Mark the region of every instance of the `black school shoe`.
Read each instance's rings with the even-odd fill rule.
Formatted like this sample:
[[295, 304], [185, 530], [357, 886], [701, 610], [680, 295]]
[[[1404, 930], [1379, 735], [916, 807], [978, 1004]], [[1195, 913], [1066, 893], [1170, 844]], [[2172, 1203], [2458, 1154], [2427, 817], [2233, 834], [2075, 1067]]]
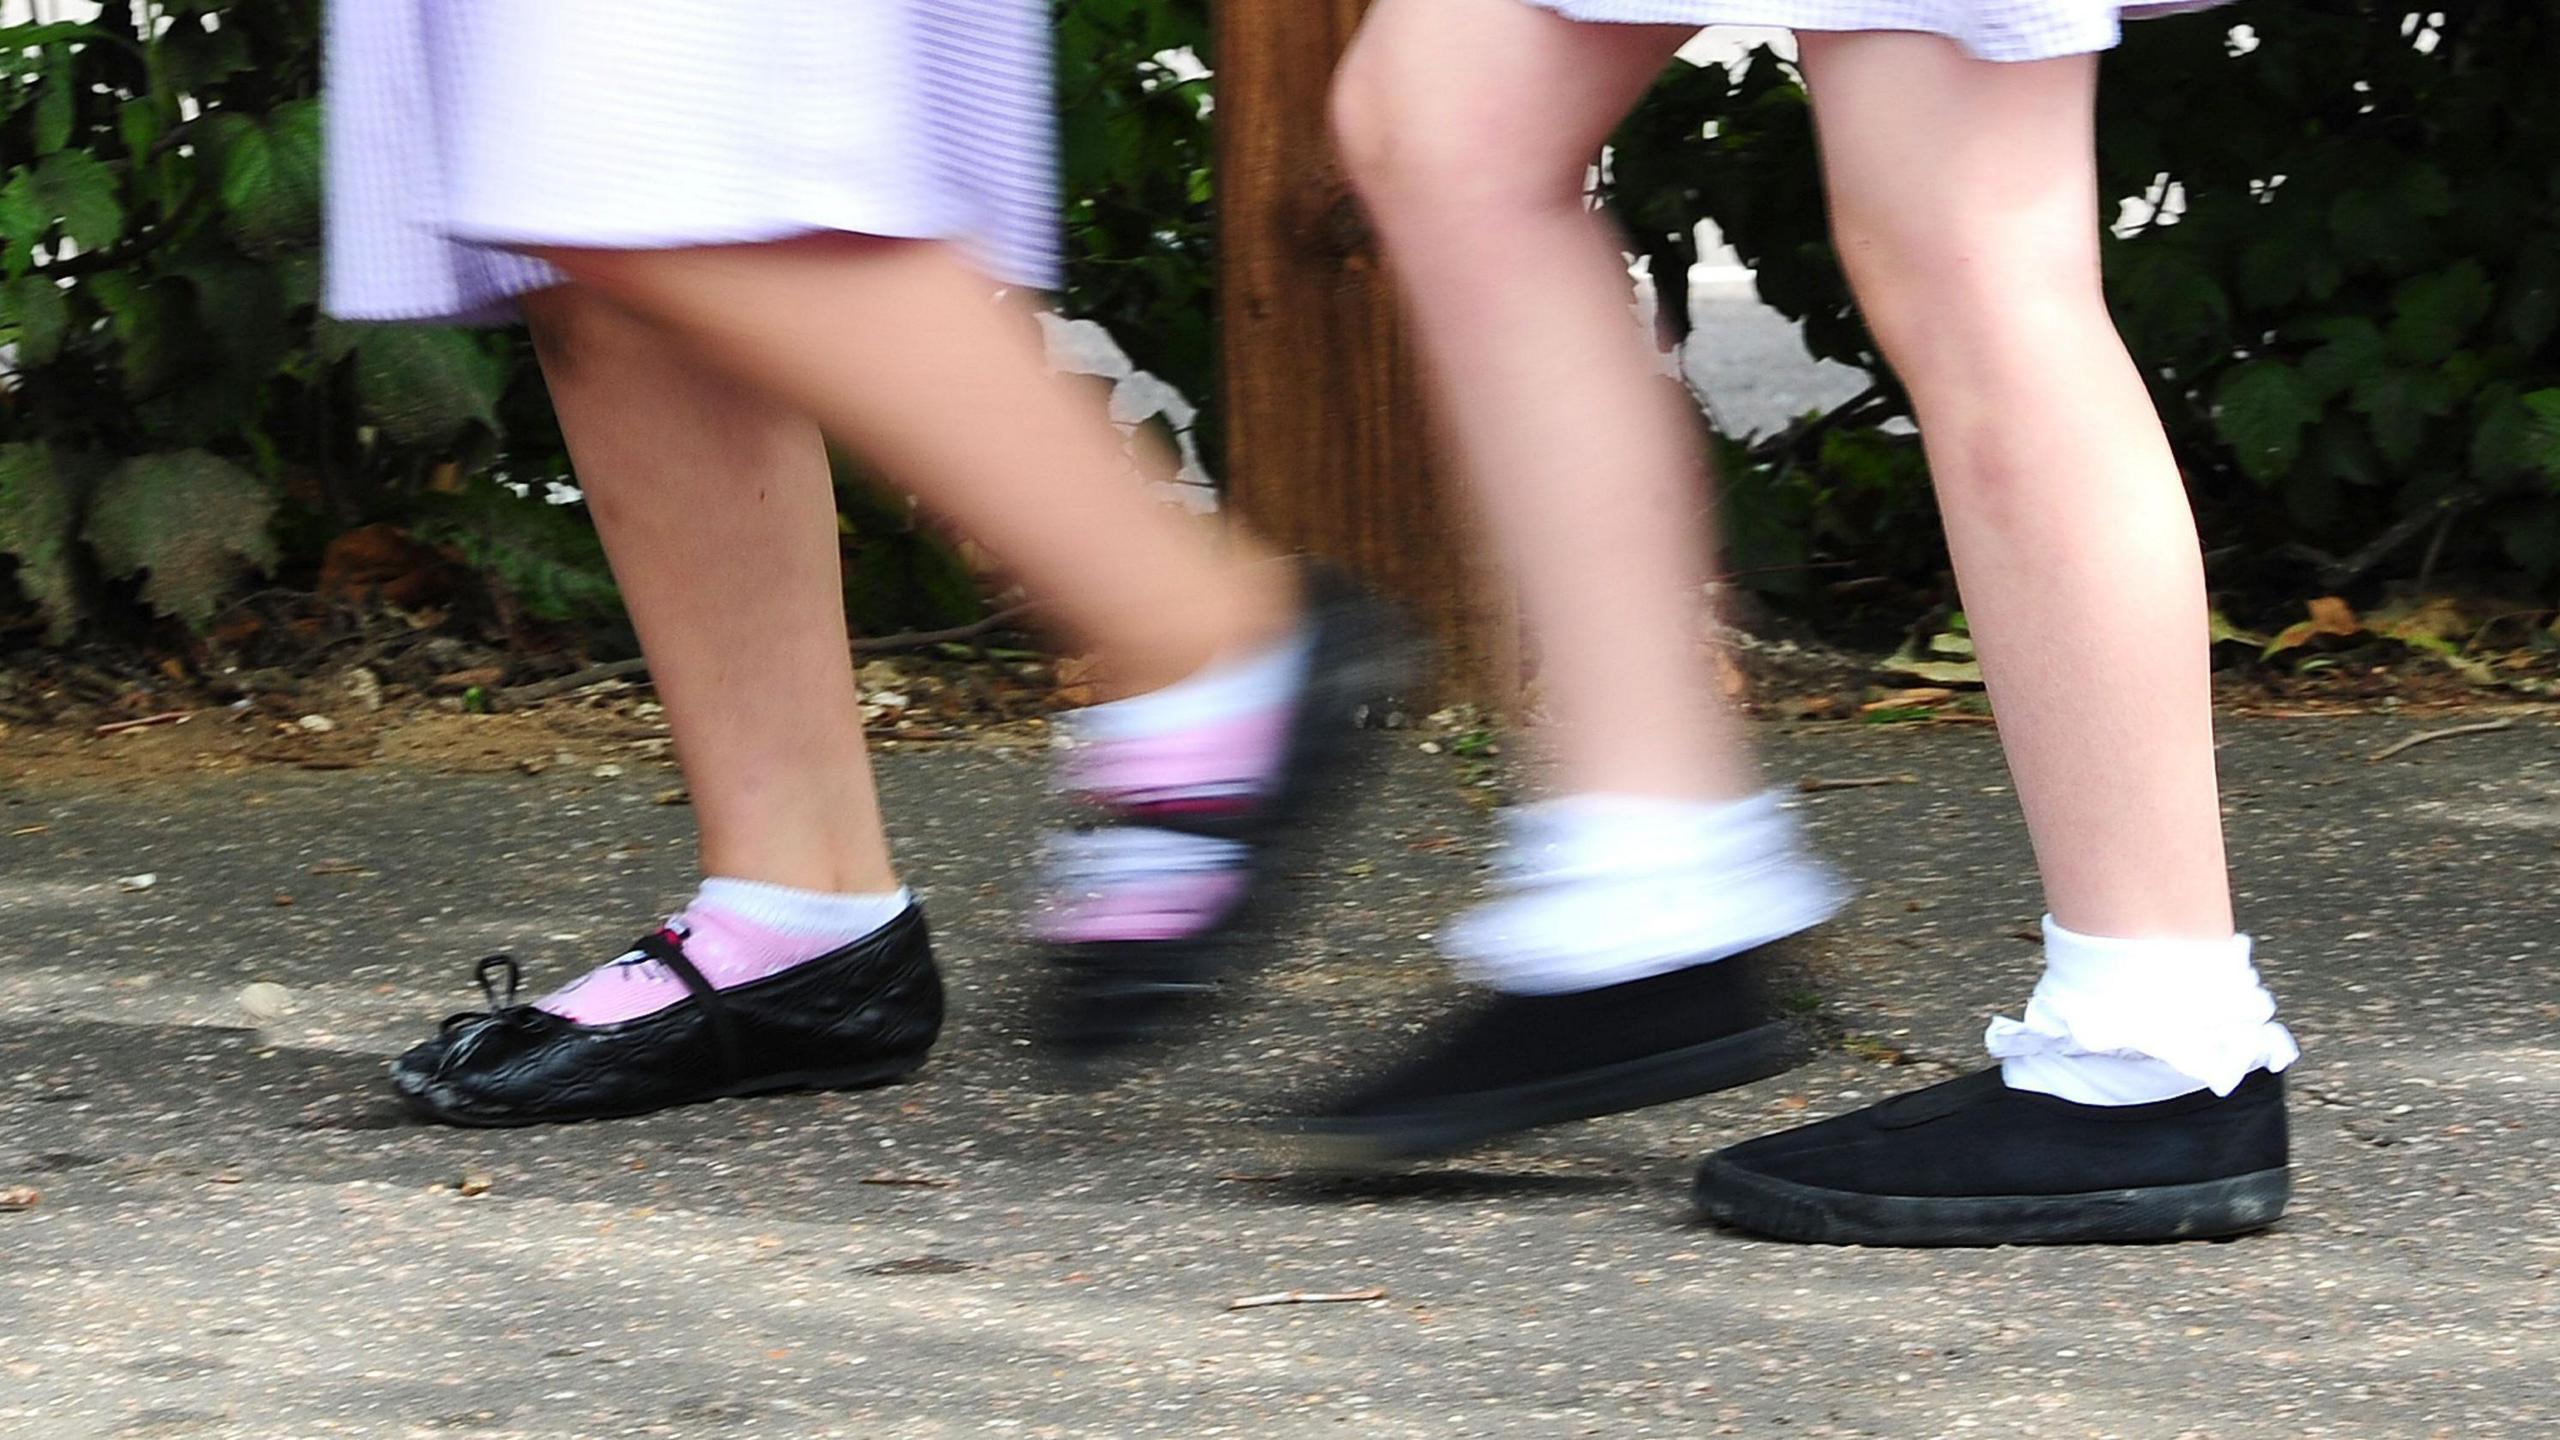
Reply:
[[1705, 1160], [1696, 1178], [1695, 1199], [1702, 1217], [1771, 1237], [1800, 1242], [1904, 1246], [2139, 1242], [2232, 1236], [2263, 1228], [2281, 1217], [2289, 1196], [2288, 1139], [2282, 1076], [2259, 1070], [2223, 1098], [2205, 1090], [2155, 1103], [2121, 1107], [2086, 1105], [2006, 1086], [1996, 1067], [1822, 1121], [1736, 1145]]
[[1305, 573], [1306, 625], [1312, 632], [1306, 682], [1292, 709], [1281, 765], [1274, 786], [1235, 809], [1206, 814], [1103, 808], [1103, 823], [1136, 825], [1240, 843], [1245, 847], [1246, 881], [1228, 912], [1186, 938], [1052, 944], [1047, 951], [1051, 980], [1037, 1024], [1040, 1040], [1054, 1053], [1079, 1066], [1126, 1052], [1165, 1035], [1216, 994], [1258, 953], [1254, 937], [1269, 926], [1287, 850], [1346, 798], [1361, 750], [1358, 723], [1362, 711], [1411, 686], [1422, 669], [1419, 646], [1399, 613], [1330, 569], [1310, 564]]
[[1643, 1108], [1738, 1086], [1791, 1068], [1808, 1048], [1796, 1026], [1773, 1016], [1765, 996], [1765, 975], [1778, 946], [1770, 945], [1707, 964], [1593, 990], [1546, 995], [1494, 992], [1420, 1052], [1337, 1100], [1275, 1126], [1306, 1168], [1366, 1170], [1458, 1151], [1526, 1129]]
[[727, 990], [714, 990], [666, 933], [650, 936], [632, 947], [671, 969], [693, 994], [665, 1011], [610, 1025], [582, 1025], [514, 999], [520, 972], [510, 956], [482, 960], [477, 974], [491, 1009], [449, 1017], [438, 1036], [404, 1053], [390, 1068], [391, 1085], [412, 1110], [437, 1121], [469, 1127], [503, 1127], [637, 1115], [718, 1098], [787, 1090], [860, 1088], [899, 1080], [922, 1066], [942, 1024], [943, 994], [921, 910], [914, 907], [861, 940], [772, 976]]

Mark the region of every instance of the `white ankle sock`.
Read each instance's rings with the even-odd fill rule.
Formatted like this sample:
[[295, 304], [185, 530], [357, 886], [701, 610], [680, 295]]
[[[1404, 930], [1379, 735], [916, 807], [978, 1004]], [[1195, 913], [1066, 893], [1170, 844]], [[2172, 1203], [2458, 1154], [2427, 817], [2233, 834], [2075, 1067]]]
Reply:
[[786, 934], [828, 939], [845, 944], [882, 927], [913, 905], [913, 895], [903, 887], [890, 892], [820, 892], [728, 877], [706, 877], [690, 905], [717, 909], [737, 918]]
[[1249, 714], [1291, 703], [1303, 683], [1313, 648], [1313, 631], [1303, 628], [1286, 638], [1248, 654], [1214, 661], [1183, 679], [1156, 690], [1067, 712], [1058, 719], [1075, 741], [1084, 742], [1134, 741], [1225, 722], [1240, 714]]
[[1579, 794], [1516, 809], [1505, 816], [1512, 836], [1496, 898], [1454, 922], [1442, 942], [1467, 979], [1505, 991], [1548, 994], [1602, 988], [1717, 960], [1810, 928], [1833, 915], [1846, 897], [1843, 885], [1805, 850], [1795, 824], [1773, 792], [1733, 802], [1691, 802], [1622, 795]]
[[2300, 1055], [2286, 1027], [2274, 1021], [2275, 1003], [2251, 963], [2251, 940], [2244, 934], [2223, 940], [2119, 939], [2078, 935], [2047, 916], [2043, 921], [2047, 963], [2021, 1021], [1995, 1016], [1984, 1039], [2010, 1086], [2092, 1105], [2132, 1105], [2168, 1099], [2203, 1088], [2226, 1095], [2254, 1070], [2282, 1071]]

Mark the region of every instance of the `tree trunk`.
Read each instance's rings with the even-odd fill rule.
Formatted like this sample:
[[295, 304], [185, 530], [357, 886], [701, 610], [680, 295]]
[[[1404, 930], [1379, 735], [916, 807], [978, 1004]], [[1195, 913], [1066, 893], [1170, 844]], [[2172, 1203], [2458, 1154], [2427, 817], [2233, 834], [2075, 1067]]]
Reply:
[[1415, 365], [1388, 274], [1332, 151], [1325, 121], [1329, 76], [1366, 7], [1366, 0], [1218, 0], [1217, 146], [1228, 504], [1273, 543], [1337, 562], [1410, 609], [1446, 657], [1435, 694], [1507, 708], [1519, 687], [1520, 662], [1509, 605], [1496, 602], [1469, 565], [1466, 520], [1440, 480]]

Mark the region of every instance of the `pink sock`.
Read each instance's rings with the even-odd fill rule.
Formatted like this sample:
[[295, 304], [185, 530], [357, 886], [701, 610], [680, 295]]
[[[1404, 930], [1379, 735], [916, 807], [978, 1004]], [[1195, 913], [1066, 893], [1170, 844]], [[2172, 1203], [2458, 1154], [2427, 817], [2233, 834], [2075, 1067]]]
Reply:
[[1248, 882], [1249, 848], [1238, 842], [1189, 832], [1185, 822], [1242, 812], [1261, 800], [1279, 780], [1293, 711], [1306, 681], [1312, 639], [1304, 633], [1239, 660], [1226, 662], [1162, 690], [1070, 713], [1061, 722], [1073, 745], [1061, 763], [1059, 787], [1111, 813], [1120, 823], [1051, 837], [1050, 900], [1033, 929], [1054, 943], [1180, 940], [1217, 926], [1242, 901]]
[[[663, 932], [715, 989], [729, 989], [769, 977], [860, 940], [897, 917], [913, 904], [906, 889], [880, 894], [814, 892], [716, 876], [705, 881], [691, 902], [669, 920]], [[535, 1002], [536, 1007], [583, 1025], [607, 1025], [651, 1015], [691, 997], [683, 981], [666, 966], [634, 951], [623, 955]]]

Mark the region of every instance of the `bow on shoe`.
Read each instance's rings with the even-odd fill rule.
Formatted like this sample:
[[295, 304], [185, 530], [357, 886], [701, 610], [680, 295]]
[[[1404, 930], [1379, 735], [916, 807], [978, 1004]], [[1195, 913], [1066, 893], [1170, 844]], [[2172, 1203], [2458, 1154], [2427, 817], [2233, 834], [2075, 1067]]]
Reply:
[[[474, 978], [488, 1002], [488, 1010], [456, 1012], [442, 1021], [442, 1028], [449, 1031], [459, 1025], [475, 1020], [503, 1018], [513, 1011], [532, 1008], [518, 1005], [516, 1000], [521, 984], [521, 968], [511, 954], [499, 953], [483, 958], [475, 967]], [[504, 994], [500, 993], [498, 979], [503, 974]]]
[[516, 1001], [521, 984], [521, 967], [510, 954], [500, 953], [480, 960], [473, 975], [489, 1005], [486, 1011], [462, 1011], [445, 1017], [439, 1031], [449, 1043], [448, 1060], [469, 1047], [469, 1042], [493, 1029], [534, 1030], [557, 1017], [536, 1007]]

